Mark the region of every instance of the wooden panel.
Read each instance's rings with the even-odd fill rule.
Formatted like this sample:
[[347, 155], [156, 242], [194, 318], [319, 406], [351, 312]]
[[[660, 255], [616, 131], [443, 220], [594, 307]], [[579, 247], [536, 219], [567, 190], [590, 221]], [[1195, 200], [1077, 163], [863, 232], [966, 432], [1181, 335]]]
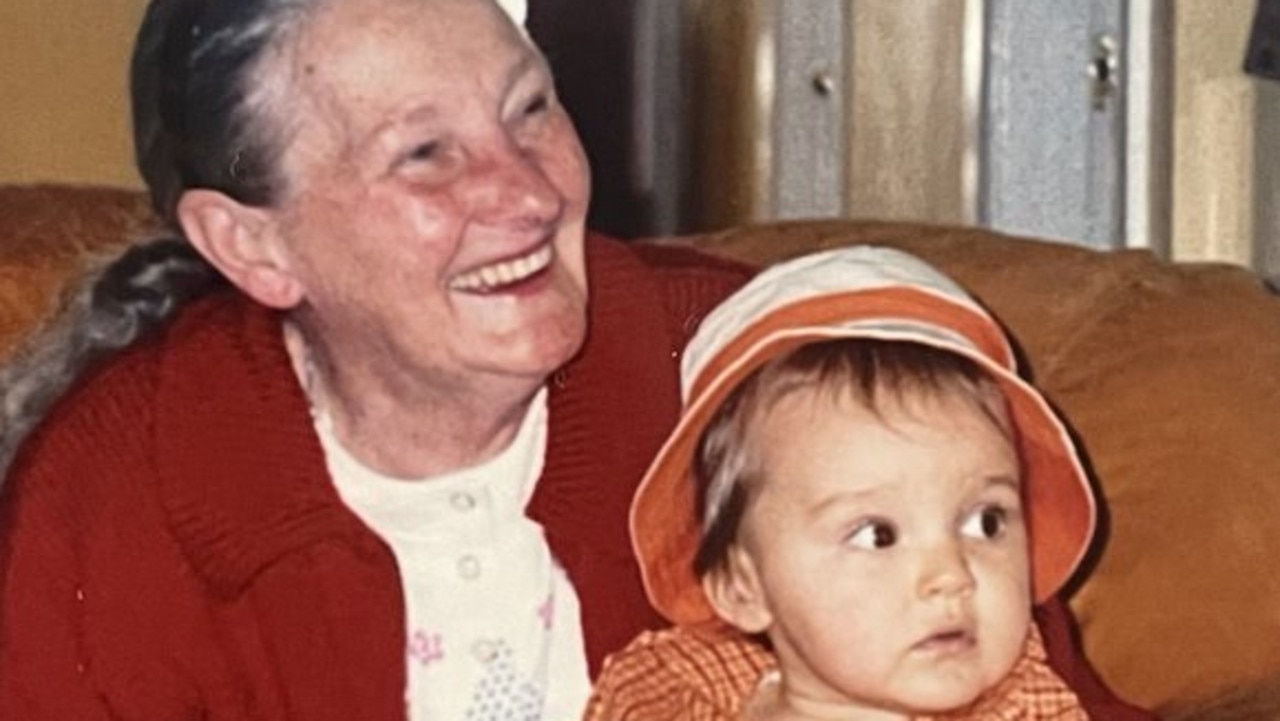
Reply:
[[691, 153], [690, 190], [685, 213], [694, 229], [721, 228], [746, 220], [766, 217], [771, 155], [770, 134], [771, 93], [761, 96], [758, 89], [760, 67], [772, 74], [772, 55], [760, 52], [765, 19], [764, 11], [773, 4], [768, 0], [690, 0], [686, 20], [686, 76], [689, 94]]
[[852, 137], [850, 142], [848, 204], [851, 216], [943, 222], [971, 222], [974, 218], [973, 185], [976, 181], [976, 98], [971, 97], [971, 73], [981, 74], [981, 67], [972, 67], [965, 48], [982, 40], [969, 37], [968, 13], [981, 10], [981, 0], [922, 0], [907, 2], [855, 0], [850, 30], [854, 71], [850, 101]]

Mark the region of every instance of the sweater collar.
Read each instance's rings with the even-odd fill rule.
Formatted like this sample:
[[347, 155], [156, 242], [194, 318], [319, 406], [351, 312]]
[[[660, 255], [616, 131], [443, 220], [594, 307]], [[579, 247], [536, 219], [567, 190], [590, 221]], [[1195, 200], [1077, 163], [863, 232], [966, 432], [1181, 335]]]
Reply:
[[195, 566], [216, 589], [235, 596], [258, 572], [287, 553], [335, 535], [351, 533], [363, 527], [340, 501], [328, 479], [319, 443], [312, 428], [305, 398], [294, 376], [282, 340], [280, 315], [232, 293], [222, 293], [194, 304], [172, 325], [161, 371], [156, 434], [162, 497], [174, 532]]
[[[386, 551], [384, 545], [342, 502], [329, 477], [307, 403], [284, 345], [281, 315], [228, 291], [194, 303], [170, 326], [160, 369], [156, 437], [161, 494], [173, 531], [196, 570], [223, 595], [234, 597], [260, 572], [284, 556], [328, 538], [345, 537], [369, 555]], [[586, 253], [592, 282], [588, 340], [581, 353], [549, 383], [547, 462], [527, 512], [547, 529], [548, 541], [577, 584], [591, 584], [604, 557], [620, 576], [610, 581], [616, 596], [643, 602], [625, 521], [633, 487], [678, 412], [676, 347], [651, 340], [670, 337], [665, 313], [653, 306], [661, 293], [635, 256], [622, 244], [589, 235]]]

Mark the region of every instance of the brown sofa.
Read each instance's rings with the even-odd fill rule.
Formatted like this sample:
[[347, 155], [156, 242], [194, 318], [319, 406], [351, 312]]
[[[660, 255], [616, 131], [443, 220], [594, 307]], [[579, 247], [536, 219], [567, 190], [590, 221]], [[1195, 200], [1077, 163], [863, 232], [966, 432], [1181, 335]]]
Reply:
[[[977, 230], [857, 221], [817, 221], [747, 227], [670, 241], [758, 263], [841, 243], [881, 243], [912, 251], [940, 266], [974, 291], [1013, 330], [1036, 380], [1064, 413], [1082, 441], [1106, 505], [1103, 539], [1071, 598], [1087, 651], [1104, 677], [1123, 697], [1158, 710], [1167, 718], [1280, 718], [1280, 707], [1249, 706], [1280, 699], [1280, 574], [1280, 452], [1280, 301], [1252, 274], [1238, 267], [1163, 263], [1146, 252], [1098, 252]], [[51, 312], [68, 281], [101, 254], [152, 232], [155, 226], [142, 199], [131, 191], [68, 186], [0, 187], [0, 363], [22, 335]]]

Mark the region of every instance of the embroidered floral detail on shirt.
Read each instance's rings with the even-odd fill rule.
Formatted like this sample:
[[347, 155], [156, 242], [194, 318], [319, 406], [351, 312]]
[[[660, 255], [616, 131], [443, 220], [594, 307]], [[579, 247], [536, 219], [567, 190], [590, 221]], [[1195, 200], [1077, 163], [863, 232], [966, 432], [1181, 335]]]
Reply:
[[407, 655], [422, 666], [428, 666], [437, 661], [443, 660], [444, 656], [443, 640], [441, 634], [418, 630], [411, 635], [407, 648]]
[[554, 624], [555, 599], [554, 594], [549, 594], [544, 603], [539, 606], [537, 612], [542, 621], [545, 630], [551, 630]]

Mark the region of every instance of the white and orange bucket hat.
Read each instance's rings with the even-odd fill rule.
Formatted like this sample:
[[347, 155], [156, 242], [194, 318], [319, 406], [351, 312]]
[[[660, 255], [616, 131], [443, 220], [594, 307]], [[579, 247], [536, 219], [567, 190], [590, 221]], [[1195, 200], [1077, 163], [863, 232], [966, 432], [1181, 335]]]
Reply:
[[825, 339], [862, 338], [917, 342], [973, 359], [995, 379], [1006, 397], [1024, 469], [1024, 499], [1029, 526], [1033, 595], [1038, 602], [1055, 594], [1078, 568], [1095, 530], [1097, 511], [1092, 490], [1068, 431], [1040, 393], [1018, 376], [1014, 351], [998, 323], [958, 285], [915, 256], [884, 247], [852, 246], [804, 256], [769, 267], [725, 301], [704, 319], [682, 358], [683, 416], [642, 479], [631, 509], [631, 532], [646, 591], [653, 605], [673, 623], [694, 624], [715, 618], [692, 568], [701, 537], [704, 523], [697, 515], [697, 490], [692, 471], [699, 439], [724, 400], [754, 369], [800, 346]]

